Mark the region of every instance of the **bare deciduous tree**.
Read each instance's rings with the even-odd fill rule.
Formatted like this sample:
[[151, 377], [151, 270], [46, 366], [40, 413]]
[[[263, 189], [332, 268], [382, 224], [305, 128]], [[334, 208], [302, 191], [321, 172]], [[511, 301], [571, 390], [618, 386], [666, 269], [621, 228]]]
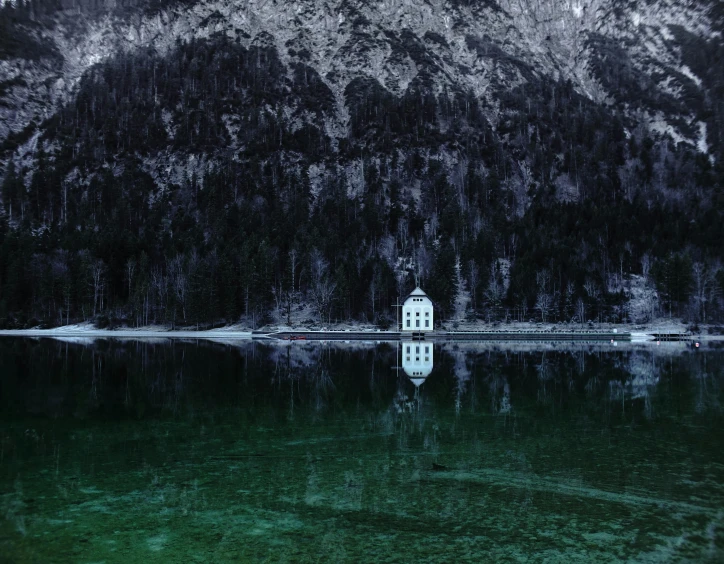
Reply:
[[165, 274], [160, 266], [154, 266], [151, 273], [151, 286], [158, 301], [155, 305], [165, 312], [168, 292], [167, 280]]
[[597, 305], [598, 299], [600, 295], [600, 291], [598, 287], [594, 281], [590, 278], [585, 281], [584, 285], [584, 289], [589, 297], [591, 302]]
[[328, 264], [319, 250], [315, 248], [310, 255], [310, 265], [312, 284], [311, 289], [312, 299], [322, 322], [326, 318], [329, 323], [330, 320], [333, 297], [336, 290], [336, 284], [330, 281], [328, 275]]
[[553, 299], [551, 295], [543, 291], [539, 291], [536, 302], [535, 308], [541, 313], [542, 321], [545, 322], [552, 305]]
[[96, 259], [91, 263], [90, 267], [91, 285], [93, 289], [93, 294], [94, 298], [93, 305], [93, 315], [95, 316], [98, 311], [102, 311], [104, 306], [103, 297], [105, 282], [106, 265], [102, 260]]
[[587, 279], [584, 284], [584, 289], [589, 297], [594, 300], [598, 298], [600, 293], [598, 288], [594, 281], [590, 279]]
[[525, 320], [528, 316], [528, 303], [525, 297], [522, 297], [521, 302], [519, 307], [520, 315], [520, 321], [525, 321]]
[[290, 269], [291, 279], [291, 289], [293, 293], [296, 289], [295, 280], [298, 263], [298, 253], [296, 249], [291, 249], [289, 252]]
[[407, 222], [403, 217], [398, 221], [397, 238], [398, 245], [400, 252], [400, 256], [407, 256], [408, 242], [409, 237], [408, 234], [408, 226]]
[[183, 257], [184, 256], [178, 255], [169, 263], [169, 273], [174, 294], [177, 301], [180, 305], [182, 310], [182, 314], [184, 322], [186, 321], [186, 305], [188, 289], [188, 277]]
[[549, 290], [551, 277], [548, 270], [543, 270], [536, 273], [536, 281], [538, 288], [538, 290], [535, 307], [540, 313], [543, 322], [545, 322], [548, 314], [551, 309], [553, 302], [553, 297]]
[[651, 266], [651, 256], [647, 251], [641, 258], [642, 274], [645, 280], [648, 280], [650, 272]]
[[492, 308], [498, 308], [504, 296], [504, 290], [498, 261], [496, 260], [492, 262], [490, 269], [490, 274], [488, 286], [485, 292], [485, 296]]
[[328, 265], [322, 254], [318, 249], [314, 248], [310, 254], [310, 263], [311, 281], [313, 285], [319, 282], [327, 273]]
[[129, 299], [132, 294], [132, 284], [133, 278], [135, 274], [137, 264], [135, 258], [132, 257], [127, 260], [125, 267], [126, 274], [126, 278], [128, 283], [128, 293]]
[[312, 297], [316, 308], [320, 316], [320, 320], [323, 322], [326, 316], [327, 322], [331, 322], [331, 308], [336, 288], [336, 283], [330, 281], [325, 278], [315, 283], [312, 289]]
[[296, 293], [290, 288], [284, 288], [280, 281], [276, 286], [272, 286], [272, 294], [274, 298], [277, 311], [280, 316], [285, 315], [287, 325], [291, 325], [291, 315]]
[[581, 324], [585, 323], [586, 309], [585, 304], [582, 298], [579, 297], [576, 303], [576, 316]]
[[277, 285], [273, 285], [271, 290], [274, 298], [276, 310], [281, 314], [282, 310], [282, 301], [283, 291], [280, 283]]
[[536, 273], [536, 281], [538, 288], [539, 292], [548, 292], [551, 278], [550, 274], [548, 270], [541, 270]]
[[372, 311], [372, 320], [376, 320], [376, 303], [379, 296], [377, 295], [379, 294], [376, 281], [377, 276], [377, 272], [375, 272], [372, 277], [370, 284], [369, 294], [369, 298]]
[[696, 261], [692, 266], [692, 272], [694, 291], [692, 296], [696, 310], [696, 316], [699, 321], [706, 322], [707, 318], [707, 303], [713, 300], [716, 287], [716, 280], [713, 271], [704, 264]]

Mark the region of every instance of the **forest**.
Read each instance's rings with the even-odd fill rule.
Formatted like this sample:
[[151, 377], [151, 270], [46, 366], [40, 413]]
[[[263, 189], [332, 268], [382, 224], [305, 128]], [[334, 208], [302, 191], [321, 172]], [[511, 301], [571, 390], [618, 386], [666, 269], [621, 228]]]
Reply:
[[[50, 118], [5, 141], [0, 149], [4, 169], [0, 218], [0, 327], [20, 328], [94, 321], [99, 327], [163, 325], [184, 327], [242, 323], [252, 328], [292, 319], [294, 311], [313, 310], [309, 323], [364, 321], [390, 328], [395, 320], [394, 304], [419, 283], [432, 298], [442, 324], [460, 315], [458, 297], [470, 294], [464, 317], [469, 320], [644, 322], [663, 315], [695, 323], [716, 323], [724, 317], [722, 247], [724, 224], [724, 67], [721, 46], [683, 37], [688, 65], [705, 79], [711, 96], [692, 95], [688, 103], [708, 125], [709, 155], [657, 135], [630, 117], [631, 97], [643, 96], [635, 73], [603, 56], [598, 62], [601, 82], [618, 97], [611, 105], [599, 105], [577, 93], [570, 81], [555, 81], [526, 68], [527, 83], [501, 91], [496, 109], [451, 84], [436, 95], [423, 51], [417, 54], [421, 71], [402, 96], [395, 96], [369, 76], [352, 80], [342, 95], [349, 118], [346, 137], [331, 136], [328, 125], [337, 119], [339, 99], [299, 52], [292, 64], [283, 64], [274, 47], [261, 41], [248, 47], [219, 36], [179, 43], [166, 57], [151, 51], [123, 55], [96, 66], [82, 78], [75, 97]], [[32, 163], [15, 158], [17, 148], [34, 138], [38, 147]], [[678, 101], [663, 97], [645, 101], [665, 109]], [[14, 47], [6, 34], [0, 57]], [[603, 50], [623, 56], [601, 40]]]

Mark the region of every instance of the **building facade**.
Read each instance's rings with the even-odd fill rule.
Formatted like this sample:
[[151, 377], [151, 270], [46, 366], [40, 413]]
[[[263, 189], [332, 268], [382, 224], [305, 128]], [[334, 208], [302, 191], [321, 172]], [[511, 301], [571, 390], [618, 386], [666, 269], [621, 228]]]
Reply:
[[434, 326], [433, 309], [433, 303], [422, 290], [418, 286], [405, 300], [402, 307], [402, 331], [407, 332], [427, 332], [432, 331]]

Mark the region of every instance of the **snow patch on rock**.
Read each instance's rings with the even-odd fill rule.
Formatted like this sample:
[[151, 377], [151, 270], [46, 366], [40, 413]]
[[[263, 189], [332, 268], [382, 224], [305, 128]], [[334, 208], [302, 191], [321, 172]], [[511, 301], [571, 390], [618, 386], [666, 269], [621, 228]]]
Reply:
[[680, 67], [680, 72], [693, 81], [698, 87], [702, 87], [702, 82], [700, 78], [694, 74], [688, 66], [684, 65]]

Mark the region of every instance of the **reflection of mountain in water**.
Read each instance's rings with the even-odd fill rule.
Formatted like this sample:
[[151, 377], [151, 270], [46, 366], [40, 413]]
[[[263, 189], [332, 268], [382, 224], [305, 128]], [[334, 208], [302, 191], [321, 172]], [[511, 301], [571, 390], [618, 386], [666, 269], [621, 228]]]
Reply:
[[402, 368], [416, 387], [419, 387], [431, 373], [433, 366], [433, 346], [431, 343], [419, 342], [403, 343]]

